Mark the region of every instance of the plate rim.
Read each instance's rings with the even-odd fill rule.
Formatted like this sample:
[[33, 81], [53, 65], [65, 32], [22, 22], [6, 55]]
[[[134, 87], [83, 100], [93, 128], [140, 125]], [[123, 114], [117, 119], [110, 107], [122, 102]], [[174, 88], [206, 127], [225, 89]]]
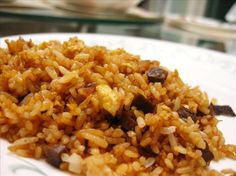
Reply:
[[185, 47], [190, 49], [194, 49], [202, 52], [206, 52], [214, 54], [216, 54], [229, 57], [234, 58], [235, 60], [232, 60], [236, 63], [236, 57], [233, 55], [232, 55], [218, 51], [208, 49], [190, 45], [182, 43], [175, 43], [175, 42], [158, 39], [144, 37], [136, 36], [129, 36], [112, 34], [108, 34], [92, 33], [85, 33], [67, 32], [55, 32], [51, 33], [34, 33], [20, 34], [5, 36], [0, 37], [0, 44], [1, 42], [1, 41], [7, 39], [11, 39], [19, 37], [36, 37], [40, 35], [41, 36], [55, 35], [56, 36], [65, 36], [67, 35], [73, 37], [73, 35], [78, 37], [80, 35], [86, 37], [92, 37], [96, 36], [99, 37], [114, 38], [127, 39], [136, 40], [134, 39], [143, 40], [149, 42], [154, 42], [166, 44], [171, 45], [177, 47]]

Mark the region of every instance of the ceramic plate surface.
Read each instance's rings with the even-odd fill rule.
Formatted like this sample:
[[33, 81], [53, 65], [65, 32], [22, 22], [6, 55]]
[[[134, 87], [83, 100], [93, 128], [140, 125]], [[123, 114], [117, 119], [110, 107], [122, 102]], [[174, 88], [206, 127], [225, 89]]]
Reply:
[[[160, 61], [162, 65], [172, 70], [177, 69], [184, 82], [192, 86], [196, 86], [199, 85], [202, 90], [207, 92], [210, 98], [217, 98], [219, 104], [223, 104], [230, 105], [236, 113], [236, 58], [232, 56], [208, 50], [156, 40], [141, 38], [118, 36], [109, 35], [89, 34], [64, 33], [62, 34], [53, 33], [51, 34], [39, 34], [21, 35], [25, 39], [31, 39], [37, 43], [51, 39], [63, 41], [67, 40], [71, 37], [76, 36], [85, 41], [87, 45], [102, 45], [111, 49], [120, 48], [124, 48], [129, 52], [135, 54], [140, 55], [142, 59], [156, 59]], [[69, 175], [69, 173], [60, 171], [52, 167], [42, 160], [37, 160], [19, 157], [8, 151], [6, 147], [10, 144], [1, 138], [0, 141], [0, 176], [51, 176], [55, 175], [60, 176]], [[227, 143], [236, 144], [236, 118], [231, 118], [222, 116], [218, 116], [218, 120], [222, 120], [218, 126], [222, 131], [225, 137]], [[219, 170], [226, 168], [236, 169], [236, 162], [228, 159], [226, 159], [219, 162], [212, 162], [210, 167]], [[12, 36], [8, 37], [0, 38], [0, 46], [5, 48], [4, 39], [15, 39], [20, 36]]]

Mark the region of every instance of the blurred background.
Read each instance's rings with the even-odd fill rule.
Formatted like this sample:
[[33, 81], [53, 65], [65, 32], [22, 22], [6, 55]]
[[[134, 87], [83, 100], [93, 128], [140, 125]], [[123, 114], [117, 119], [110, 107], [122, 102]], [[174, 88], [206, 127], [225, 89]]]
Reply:
[[228, 53], [232, 55], [236, 55], [236, 0], [0, 0], [0, 37], [10, 35], [32, 33], [70, 32], [93, 33], [134, 36], [164, 40], [212, 49], [222, 52]]

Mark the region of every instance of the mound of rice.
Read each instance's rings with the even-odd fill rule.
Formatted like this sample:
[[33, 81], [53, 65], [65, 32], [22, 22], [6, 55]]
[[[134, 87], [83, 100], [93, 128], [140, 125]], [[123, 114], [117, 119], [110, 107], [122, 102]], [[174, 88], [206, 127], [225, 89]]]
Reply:
[[121, 49], [112, 51], [100, 46], [89, 47], [82, 41], [77, 38], [72, 38], [62, 43], [55, 41], [44, 42], [38, 45], [20, 38], [15, 41], [6, 41], [8, 48], [0, 48], [0, 136], [13, 143], [8, 149], [22, 157], [45, 158], [51, 164], [58, 168], [72, 172], [79, 175], [94, 176], [156, 176], [179, 175], [186, 176], [197, 175], [201, 176], [208, 175], [221, 175], [225, 173], [233, 173], [233, 170], [225, 170], [221, 173], [207, 168], [211, 160], [219, 160], [225, 157], [236, 159], [236, 146], [225, 144], [222, 134], [217, 128], [218, 121], [212, 112], [207, 94], [200, 91], [198, 87], [190, 87], [181, 80], [176, 70], [172, 72], [163, 66], [157, 61], [140, 60], [139, 56], [132, 55]]

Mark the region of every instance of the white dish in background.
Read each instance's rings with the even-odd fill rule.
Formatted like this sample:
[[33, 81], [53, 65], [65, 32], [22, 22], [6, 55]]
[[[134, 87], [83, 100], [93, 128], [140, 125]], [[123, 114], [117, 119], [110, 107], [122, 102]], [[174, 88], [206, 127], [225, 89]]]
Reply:
[[[186, 83], [193, 86], [199, 85], [202, 90], [207, 92], [210, 98], [215, 97], [218, 99], [219, 104], [226, 104], [231, 106], [236, 112], [236, 58], [232, 56], [208, 50], [163, 41], [141, 38], [92, 34], [78, 34], [74, 33], [68, 34], [53, 34], [39, 34], [21, 35], [25, 39], [31, 39], [35, 42], [39, 42], [54, 39], [62, 41], [67, 40], [71, 37], [76, 36], [82, 39], [89, 45], [102, 45], [112, 49], [118, 48], [123, 48], [132, 53], [140, 55], [144, 59], [158, 59], [162, 65], [173, 70], [178, 69], [180, 76], [184, 81]], [[0, 176], [48, 176], [55, 175], [60, 176], [69, 175], [69, 173], [63, 172], [50, 166], [44, 161], [19, 157], [11, 153], [7, 149], [8, 143], [0, 138]], [[236, 144], [236, 118], [232, 118], [220, 116], [217, 118], [223, 121], [219, 122], [219, 127], [224, 134], [227, 143]], [[226, 168], [236, 169], [236, 162], [228, 159], [217, 163], [212, 162], [210, 167], [219, 170]], [[5, 48], [4, 39], [17, 39], [18, 35], [11, 37], [5, 37], [0, 39], [0, 46]]]
[[236, 38], [236, 25], [227, 23], [223, 23], [214, 19], [198, 17], [192, 17], [190, 16], [186, 17], [175, 15], [171, 15], [173, 16], [169, 16], [165, 17], [165, 20], [166, 24], [187, 31], [203, 35], [208, 37], [226, 39], [231, 40], [235, 40]]
[[51, 5], [69, 10], [77, 11], [78, 10], [79, 12], [84, 8], [88, 10], [103, 11], [125, 11], [130, 8], [134, 7], [139, 4], [142, 0], [111, 0], [98, 0], [100, 1], [94, 0], [63, 0], [59, 1], [51, 0], [44, 0], [44, 2]]
[[227, 23], [225, 22], [221, 22], [217, 20], [209, 18], [203, 17], [194, 17], [188, 16], [184, 17], [184, 16], [173, 15], [171, 16], [167, 16], [166, 18], [167, 22], [169, 20], [173, 22], [177, 23], [181, 25], [190, 25], [208, 30], [213, 30], [225, 32], [236, 32], [236, 25], [234, 24]]
[[4, 1], [0, 1], [0, 8], [5, 10], [5, 8], [12, 10], [15, 9], [42, 9], [40, 10], [45, 9], [49, 10], [51, 9], [52, 11], [53, 7], [48, 5], [49, 4], [46, 4], [40, 0], [34, 0], [34, 3], [33, 3], [28, 0], [10, 0], [6, 1], [6, 0]]

